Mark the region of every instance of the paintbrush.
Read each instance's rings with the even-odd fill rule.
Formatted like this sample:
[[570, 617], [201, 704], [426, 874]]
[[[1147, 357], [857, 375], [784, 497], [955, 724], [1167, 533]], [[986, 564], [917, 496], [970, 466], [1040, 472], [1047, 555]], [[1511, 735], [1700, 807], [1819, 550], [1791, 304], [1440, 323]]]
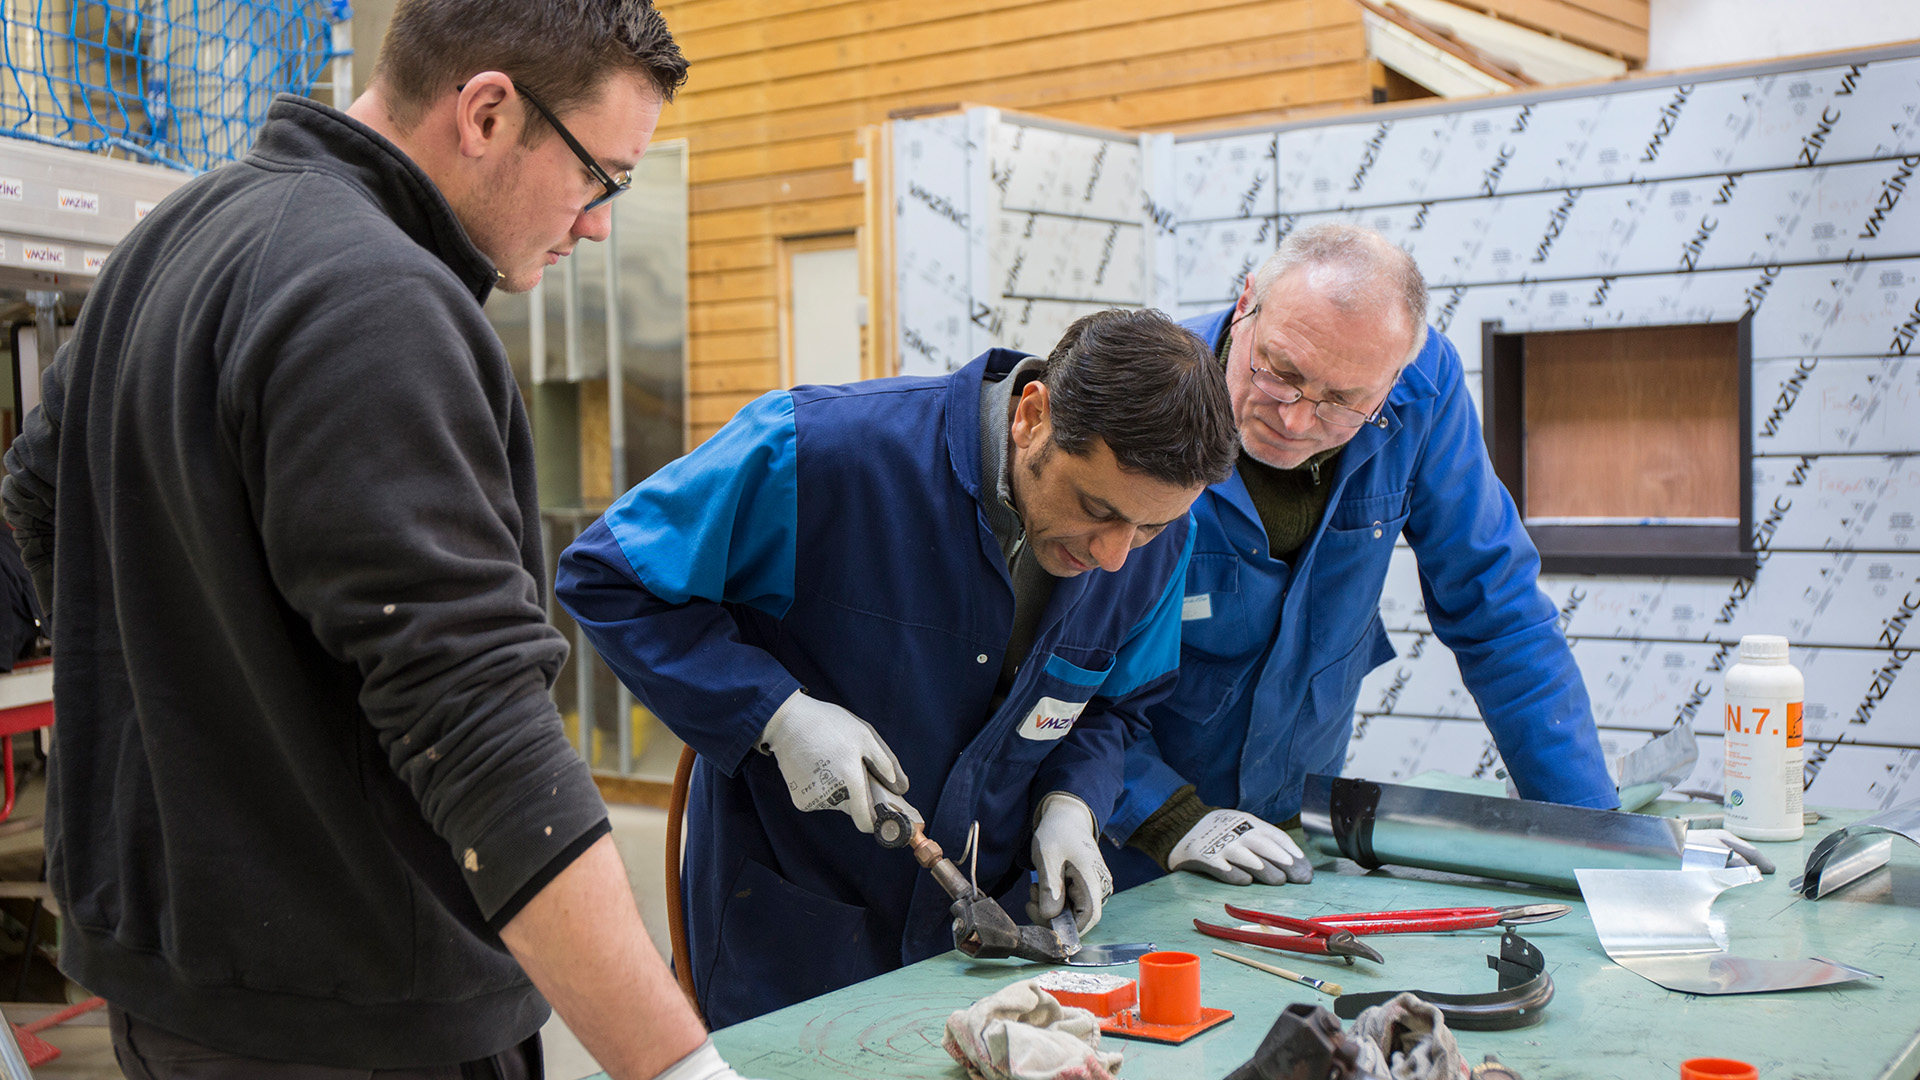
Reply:
[[1217, 949], [1213, 949], [1212, 954], [1256, 968], [1318, 990], [1331, 996], [1339, 997], [1344, 991], [1339, 984], [1304, 975], [1256, 960]]

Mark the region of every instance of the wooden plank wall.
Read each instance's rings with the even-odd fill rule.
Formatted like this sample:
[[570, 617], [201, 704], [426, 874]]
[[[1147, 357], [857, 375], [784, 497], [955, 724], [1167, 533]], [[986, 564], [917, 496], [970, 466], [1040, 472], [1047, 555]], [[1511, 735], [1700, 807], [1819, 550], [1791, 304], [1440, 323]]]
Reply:
[[1460, 5], [1627, 61], [1630, 67], [1643, 67], [1647, 55], [1650, 0], [1450, 0]]
[[[779, 383], [779, 340], [776, 260], [781, 238], [859, 229], [868, 220], [864, 186], [853, 181], [863, 125], [883, 123], [894, 110], [962, 102], [1018, 109], [1111, 128], [1163, 130], [1259, 123], [1310, 110], [1364, 105], [1372, 92], [1360, 8], [1346, 0], [929, 0], [679, 0], [660, 7], [692, 64], [690, 83], [661, 119], [660, 138], [686, 137], [690, 146], [690, 412], [692, 440], [703, 441], [745, 403]], [[1641, 0], [1582, 0], [1588, 4], [1645, 2]]]

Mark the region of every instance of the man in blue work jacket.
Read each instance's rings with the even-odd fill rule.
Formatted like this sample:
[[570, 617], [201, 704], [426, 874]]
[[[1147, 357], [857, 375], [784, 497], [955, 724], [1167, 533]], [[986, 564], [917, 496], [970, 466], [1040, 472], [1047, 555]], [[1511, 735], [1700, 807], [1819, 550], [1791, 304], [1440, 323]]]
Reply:
[[748, 406], [708, 442], [627, 493], [562, 555], [556, 593], [620, 676], [699, 756], [691, 787], [684, 887], [690, 968], [707, 1019], [729, 1025], [951, 949], [949, 898], [906, 852], [882, 850], [869, 838], [876, 801], [925, 818], [927, 834], [956, 854], [978, 821], [977, 882], [991, 897], [1028, 900], [1027, 915], [1042, 923], [1070, 906], [1080, 929], [1091, 929], [1112, 886], [1096, 839], [1122, 788], [1124, 740], [1174, 680], [1193, 500], [1228, 474], [1235, 450], [1231, 404], [1206, 346], [1158, 312], [1107, 311], [1076, 321], [1046, 360], [996, 348], [945, 378], [900, 378], [770, 393]]
[[1377, 611], [1395, 540], [1404, 533], [1416, 555], [1428, 620], [1456, 658], [1519, 792], [1526, 798], [1600, 807], [1617, 806], [1583, 683], [1548, 598], [1536, 587], [1540, 560], [1488, 458], [1457, 353], [1445, 337], [1425, 329], [1427, 288], [1411, 257], [1371, 229], [1331, 223], [1298, 230], [1248, 279], [1235, 307], [1187, 323], [1223, 363], [1241, 443], [1236, 470], [1195, 504], [1196, 541], [1183, 599], [1181, 665], [1176, 689], [1149, 711], [1152, 731], [1129, 745], [1126, 793], [1107, 824], [1109, 837], [1128, 846], [1109, 860], [1121, 889], [1177, 868], [1239, 884], [1310, 880], [1311, 870], [1295, 844], [1275, 825], [1298, 814], [1305, 775], [1341, 772], [1360, 683], [1370, 670], [1395, 657]]

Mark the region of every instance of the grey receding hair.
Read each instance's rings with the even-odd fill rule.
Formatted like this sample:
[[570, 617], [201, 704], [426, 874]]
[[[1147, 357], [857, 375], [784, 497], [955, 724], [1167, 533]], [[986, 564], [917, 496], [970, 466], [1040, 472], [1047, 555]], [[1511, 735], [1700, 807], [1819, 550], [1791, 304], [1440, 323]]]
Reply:
[[1255, 273], [1254, 302], [1263, 302], [1273, 285], [1292, 270], [1307, 269], [1330, 271], [1315, 278], [1317, 290], [1342, 311], [1365, 313], [1395, 303], [1406, 313], [1415, 329], [1413, 345], [1399, 366], [1404, 369], [1418, 357], [1427, 340], [1428, 293], [1424, 278], [1411, 256], [1376, 230], [1352, 224], [1326, 223], [1293, 230]]

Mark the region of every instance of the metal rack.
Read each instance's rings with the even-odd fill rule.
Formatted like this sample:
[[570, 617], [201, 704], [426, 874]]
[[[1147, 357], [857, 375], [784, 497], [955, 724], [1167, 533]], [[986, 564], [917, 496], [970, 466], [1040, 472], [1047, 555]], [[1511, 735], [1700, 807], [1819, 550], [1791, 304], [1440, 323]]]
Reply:
[[244, 155], [275, 94], [324, 92], [341, 108], [352, 95], [348, 0], [0, 0], [0, 319], [16, 385], [7, 436], [37, 396], [37, 370], [58, 344], [58, 324], [71, 319], [115, 245], [159, 202], [197, 173]]

